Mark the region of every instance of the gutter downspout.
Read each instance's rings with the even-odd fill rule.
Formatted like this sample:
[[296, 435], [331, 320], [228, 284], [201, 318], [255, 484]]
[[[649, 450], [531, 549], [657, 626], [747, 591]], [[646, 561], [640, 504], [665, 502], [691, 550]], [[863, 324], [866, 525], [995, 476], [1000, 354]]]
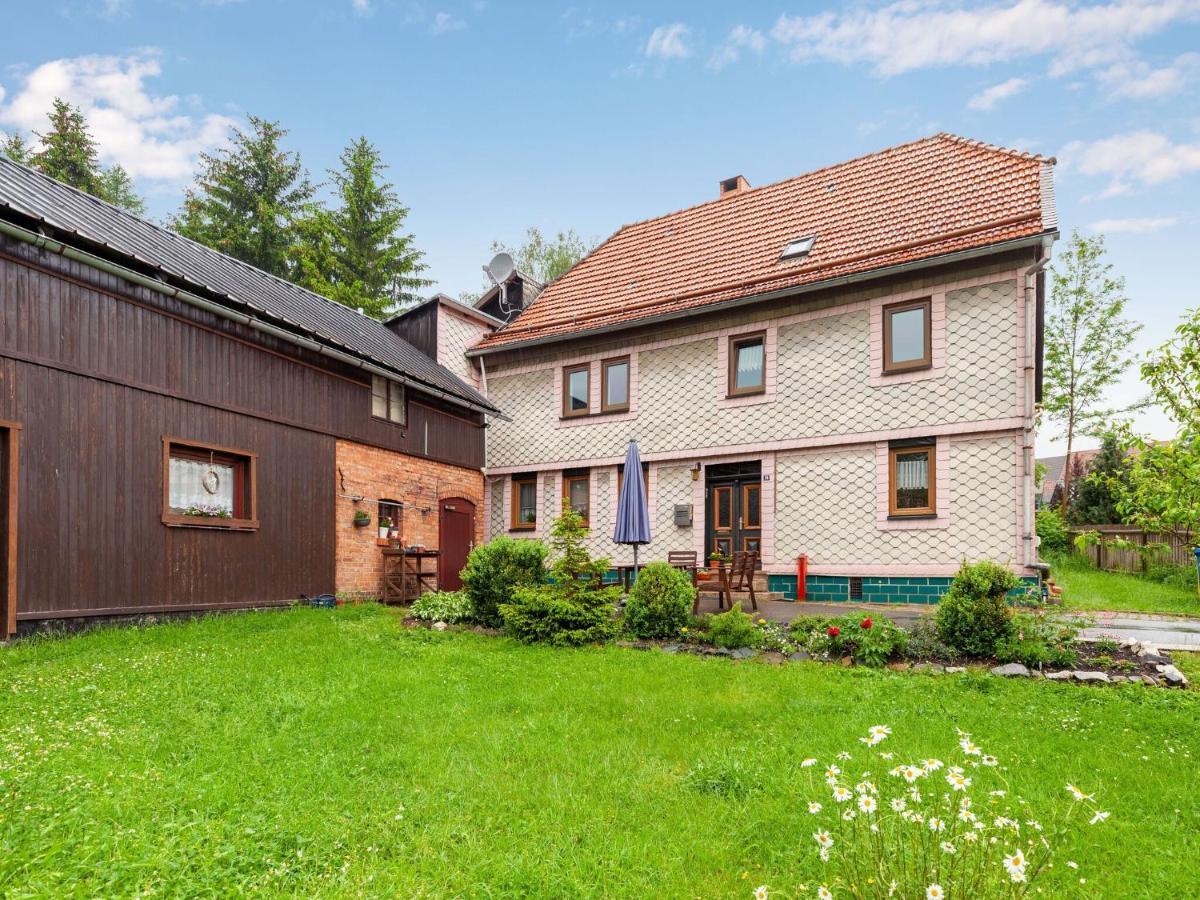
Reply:
[[1023, 465], [1023, 531], [1022, 535], [1023, 563], [1028, 568], [1037, 570], [1040, 578], [1050, 569], [1046, 564], [1039, 562], [1036, 540], [1034, 491], [1035, 487], [1035, 448], [1037, 411], [1035, 401], [1036, 361], [1036, 339], [1037, 275], [1044, 271], [1050, 260], [1051, 238], [1043, 244], [1044, 250], [1042, 258], [1024, 271], [1024, 289], [1025, 341], [1023, 366], [1024, 382], [1024, 421], [1022, 447]]
[[35, 247], [92, 267], [170, 298], [176, 299], [215, 315], [272, 336], [302, 348], [376, 375], [401, 383], [416, 390], [483, 414], [506, 419], [503, 415], [467, 400], [380, 366], [373, 364], [309, 338], [304, 337], [246, 314], [238, 312], [189, 292], [75, 248], [53, 239], [0, 219], [0, 232]]

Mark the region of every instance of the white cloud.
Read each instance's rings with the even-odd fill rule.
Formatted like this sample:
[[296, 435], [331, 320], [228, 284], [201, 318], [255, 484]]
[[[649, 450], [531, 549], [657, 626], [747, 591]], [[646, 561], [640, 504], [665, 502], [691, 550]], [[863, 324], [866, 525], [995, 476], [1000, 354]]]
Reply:
[[465, 29], [468, 25], [464, 20], [449, 13], [444, 11], [436, 13], [430, 27], [432, 34], [439, 35], [454, 31]]
[[355, 14], [362, 16], [367, 16], [371, 14], [373, 10], [370, 0], [352, 0], [352, 7]]
[[1154, 218], [1149, 217], [1145, 218], [1115, 218], [1099, 220], [1089, 226], [1091, 230], [1102, 233], [1153, 233], [1176, 225], [1179, 220], [1175, 217], [1162, 217]]
[[1022, 91], [1028, 86], [1028, 80], [1020, 77], [1014, 77], [992, 86], [970, 98], [967, 105], [970, 109], [982, 111], [989, 111], [999, 102], [1013, 96]]
[[87, 56], [60, 59], [42, 64], [23, 76], [8, 102], [0, 106], [0, 123], [25, 132], [44, 130], [53, 99], [58, 96], [81, 108], [97, 143], [101, 162], [122, 164], [132, 177], [177, 182], [191, 176], [198, 154], [223, 142], [235, 120], [225, 115], [207, 114], [196, 117], [179, 112], [179, 98], [173, 95], [155, 95], [145, 82], [162, 74], [159, 54], [153, 50], [144, 50], [128, 56]]
[[1140, 59], [1119, 62], [1097, 72], [1097, 80], [1106, 87], [1111, 96], [1132, 99], [1149, 99], [1177, 93], [1200, 71], [1200, 53], [1184, 53], [1168, 65], [1156, 69]]
[[780, 17], [770, 34], [787, 48], [793, 62], [821, 60], [843, 63], [868, 63], [884, 77], [923, 68], [957, 65], [979, 66], [1051, 54], [1051, 74], [1115, 63], [1129, 56], [1132, 42], [1163, 30], [1174, 23], [1200, 18], [1200, 4], [1195, 0], [1111, 0], [1107, 3], [1085, 5], [1047, 0], [1016, 0], [1012, 2], [994, 2], [971, 8], [952, 6], [938, 0], [900, 0], [878, 9], [851, 8], [847, 11]]
[[115, 18], [128, 16], [131, 11], [132, 4], [131, 0], [100, 0], [98, 14], [105, 18]]
[[761, 54], [766, 47], [767, 39], [761, 32], [744, 25], [736, 25], [724, 42], [714, 50], [708, 61], [707, 67], [715, 71], [719, 71], [728, 65], [738, 61], [743, 51], [748, 50], [756, 54]]
[[669, 25], [660, 26], [654, 29], [645, 47], [645, 55], [649, 57], [657, 57], [665, 59], [679, 59], [686, 58], [691, 55], [691, 50], [687, 43], [691, 33], [689, 27], [682, 23], [673, 23]]
[[1133, 181], [1145, 185], [1157, 185], [1200, 170], [1200, 144], [1186, 144], [1174, 143], [1164, 134], [1147, 130], [1119, 134], [1093, 142], [1075, 141], [1066, 145], [1059, 154], [1064, 168], [1092, 176], [1107, 176], [1110, 180], [1102, 196], [1112, 196], [1130, 192]]

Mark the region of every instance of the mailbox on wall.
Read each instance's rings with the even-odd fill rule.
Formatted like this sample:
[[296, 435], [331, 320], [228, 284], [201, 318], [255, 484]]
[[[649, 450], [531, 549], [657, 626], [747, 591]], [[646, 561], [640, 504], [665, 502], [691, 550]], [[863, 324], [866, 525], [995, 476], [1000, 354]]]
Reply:
[[674, 524], [678, 527], [690, 527], [692, 524], [692, 504], [676, 504], [674, 507]]

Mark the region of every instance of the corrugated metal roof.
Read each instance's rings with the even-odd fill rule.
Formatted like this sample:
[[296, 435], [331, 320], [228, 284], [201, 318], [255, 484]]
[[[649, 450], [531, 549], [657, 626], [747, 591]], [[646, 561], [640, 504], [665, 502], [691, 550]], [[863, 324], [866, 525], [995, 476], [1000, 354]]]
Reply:
[[495, 409], [490, 402], [469, 385], [376, 320], [138, 217], [0, 156], [0, 211], [5, 207], [51, 226], [69, 237], [73, 235], [127, 259], [134, 260], [177, 282], [204, 290], [221, 301], [358, 356], [468, 402]]

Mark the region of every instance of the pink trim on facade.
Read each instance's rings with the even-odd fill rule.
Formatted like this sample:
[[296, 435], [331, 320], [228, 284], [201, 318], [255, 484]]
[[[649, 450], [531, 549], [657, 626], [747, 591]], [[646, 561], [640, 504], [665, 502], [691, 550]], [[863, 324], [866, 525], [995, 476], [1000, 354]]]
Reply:
[[875, 444], [876, 498], [876, 525], [878, 529], [888, 531], [945, 529], [950, 527], [952, 506], [950, 467], [950, 439], [946, 436], [936, 437], [935, 456], [935, 501], [937, 514], [935, 518], [908, 519], [889, 519], [890, 484], [889, 441], [880, 441]]
[[[775, 401], [777, 384], [777, 347], [778, 325], [768, 325], [765, 329], [761, 328], [755, 323], [722, 329], [712, 332], [717, 338], [717, 389], [716, 402], [718, 407], [731, 408], [756, 405]], [[758, 333], [765, 330], [764, 341], [764, 393], [729, 398], [729, 347], [730, 339], [741, 335]]]
[[[869, 310], [874, 302], [889, 303], [931, 295], [935, 292], [943, 294], [984, 285], [1001, 283], [1018, 279], [1019, 271], [1015, 269], [946, 283], [932, 287], [896, 293], [887, 297], [835, 305], [779, 317], [746, 322], [735, 327], [722, 329], [725, 333], [741, 333], [785, 326], [858, 311]], [[517, 365], [489, 364], [489, 377], [523, 374], [589, 361], [598, 358], [593, 354], [577, 354], [540, 362]], [[696, 343], [710, 338], [717, 332], [713, 331], [701, 335], [691, 334], [639, 343], [630, 353], [653, 350], [677, 345]]]
[[[867, 384], [876, 387], [927, 380], [944, 376], [946, 372], [947, 346], [946, 331], [946, 292], [959, 289], [950, 287], [931, 292], [927, 289], [902, 292], [870, 300], [870, 372]], [[897, 303], [926, 297], [930, 297], [931, 355], [932, 364], [930, 368], [917, 371], [891, 374], [883, 374], [883, 354], [884, 348], [883, 325], [883, 313], [884, 307]]]
[[[910, 438], [972, 435], [1023, 429], [1024, 421], [1019, 416], [879, 431], [814, 437], [692, 449], [645, 454], [642, 460], [652, 462], [687, 460], [736, 461], [739, 457], [758, 458], [759, 454], [823, 447], [850, 446]], [[504, 474], [538, 470], [547, 471], [565, 468], [614, 465], [623, 461], [623, 455], [524, 465], [489, 468], [489, 474]]]
[[[629, 411], [604, 413], [600, 412], [602, 401], [602, 362], [624, 354], [607, 355], [601, 358], [583, 357], [565, 361], [555, 368], [554, 373], [556, 402], [560, 404], [559, 416], [552, 427], [557, 428], [568, 428], [603, 422], [616, 422], [635, 419], [637, 412], [638, 351], [632, 349], [629, 353]], [[561, 407], [563, 392], [563, 368], [589, 362], [589, 414], [576, 417], [561, 418]], [[502, 372], [504, 376], [513, 372]]]
[[[807, 572], [811, 575], [822, 575], [864, 577], [906, 576], [911, 577], [951, 577], [957, 573], [959, 565], [942, 564], [938, 565], [905, 564], [887, 565], [853, 564], [840, 565], [836, 564], [818, 565], [810, 564]], [[794, 560], [791, 565], [777, 565], [763, 568], [768, 574], [781, 575], [797, 575]], [[1024, 567], [1011, 562], [1007, 567], [1017, 574], [1031, 574]]]

